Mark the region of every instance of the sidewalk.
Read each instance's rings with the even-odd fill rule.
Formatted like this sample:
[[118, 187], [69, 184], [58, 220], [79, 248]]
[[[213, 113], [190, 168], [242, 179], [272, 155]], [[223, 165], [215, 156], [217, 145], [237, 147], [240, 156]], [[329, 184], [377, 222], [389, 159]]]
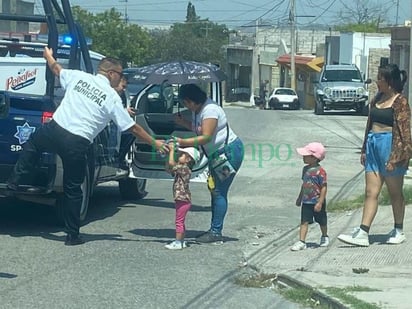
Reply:
[[241, 107], [254, 109], [258, 109], [260, 108], [250, 102], [242, 101], [227, 102], [223, 100], [223, 107], [233, 106], [237, 107]]
[[353, 247], [340, 242], [336, 237], [342, 233], [352, 234], [353, 228], [358, 227], [361, 221], [362, 208], [351, 213], [339, 214], [330, 213], [328, 218], [329, 235], [331, 242], [329, 247], [325, 248], [319, 247], [320, 233], [318, 224], [309, 225], [307, 241], [308, 249], [295, 252], [290, 251], [290, 247], [298, 240], [298, 229], [269, 242], [259, 253], [250, 257], [248, 261], [249, 265], [254, 265], [260, 272], [268, 274], [273, 273], [277, 274], [279, 283], [294, 286], [309, 286], [319, 291], [327, 297], [321, 303], [326, 302], [330, 308], [353, 308], [333, 299], [324, 288], [331, 287], [339, 288], [354, 287], [368, 288], [375, 290], [349, 293], [357, 298], [368, 303], [376, 305], [380, 308], [406, 309], [412, 307], [412, 225], [411, 204], [406, 209], [404, 228], [407, 239], [402, 245], [386, 245], [387, 233], [393, 229], [392, 210], [390, 206], [380, 206], [376, 217], [371, 228], [369, 239], [370, 247]]

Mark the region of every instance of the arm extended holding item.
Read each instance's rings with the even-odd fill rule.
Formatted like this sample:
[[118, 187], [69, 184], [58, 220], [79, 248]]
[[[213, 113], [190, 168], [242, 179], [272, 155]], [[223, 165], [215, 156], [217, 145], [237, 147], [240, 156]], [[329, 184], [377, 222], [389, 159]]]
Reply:
[[168, 152], [168, 148], [165, 144], [163, 140], [157, 140], [155, 139], [144, 130], [140, 125], [136, 124], [135, 124], [129, 129], [128, 129], [132, 134], [141, 139], [148, 144], [153, 146], [158, 151], [163, 153]]
[[48, 48], [47, 45], [44, 49], [43, 53], [43, 57], [45, 58], [50, 69], [53, 73], [55, 76], [59, 76], [62, 69], [62, 66], [57, 62], [53, 56], [53, 52], [52, 48]]

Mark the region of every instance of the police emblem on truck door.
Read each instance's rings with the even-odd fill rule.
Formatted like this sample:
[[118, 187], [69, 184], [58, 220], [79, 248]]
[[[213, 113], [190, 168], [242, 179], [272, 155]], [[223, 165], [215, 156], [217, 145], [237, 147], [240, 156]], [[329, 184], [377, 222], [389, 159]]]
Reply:
[[17, 126], [16, 125], [17, 131], [14, 136], [14, 137], [18, 139], [20, 145], [26, 143], [32, 133], [34, 133], [34, 132], [36, 128], [34, 127], [28, 126], [30, 125], [26, 122], [23, 126]]

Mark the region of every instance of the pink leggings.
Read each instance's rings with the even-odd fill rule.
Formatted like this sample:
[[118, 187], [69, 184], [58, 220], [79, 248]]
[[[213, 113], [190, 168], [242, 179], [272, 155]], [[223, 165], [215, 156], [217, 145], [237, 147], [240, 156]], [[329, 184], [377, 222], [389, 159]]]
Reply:
[[177, 200], [175, 201], [176, 213], [175, 223], [176, 225], [176, 232], [179, 233], [184, 233], [185, 231], [185, 218], [188, 211], [190, 210], [191, 206], [191, 202], [189, 201], [181, 201]]

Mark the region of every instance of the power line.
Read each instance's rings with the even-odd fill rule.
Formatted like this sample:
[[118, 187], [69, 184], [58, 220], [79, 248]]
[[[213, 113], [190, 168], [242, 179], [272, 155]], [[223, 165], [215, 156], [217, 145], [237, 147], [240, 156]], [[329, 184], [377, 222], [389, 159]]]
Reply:
[[333, 0], [329, 6], [325, 9], [324, 10], [320, 15], [313, 19], [310, 23], [313, 23], [321, 17], [334, 5], [337, 0]]

